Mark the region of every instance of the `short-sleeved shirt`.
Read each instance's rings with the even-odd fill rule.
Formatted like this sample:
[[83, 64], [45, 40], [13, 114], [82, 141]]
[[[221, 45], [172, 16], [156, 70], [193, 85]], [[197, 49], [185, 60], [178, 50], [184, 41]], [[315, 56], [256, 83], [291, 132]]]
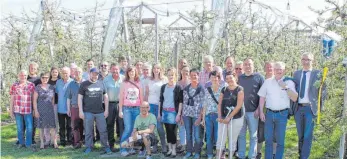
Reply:
[[165, 88], [165, 90], [163, 94], [164, 97], [163, 108], [175, 108], [174, 96], [174, 92], [175, 86], [169, 87], [171, 86], [166, 85]]
[[[206, 112], [205, 113], [207, 115], [211, 113], [218, 113], [217, 105], [218, 105], [215, 100], [213, 99], [212, 95], [215, 97], [215, 99], [218, 101], [219, 100], [219, 98], [222, 88], [224, 88], [224, 85], [219, 85], [217, 92], [214, 92], [213, 89], [211, 87], [205, 88], [205, 100], [204, 100], [204, 106], [206, 106]], [[208, 88], [211, 88], [212, 89], [212, 95], [209, 93]]]
[[[197, 88], [193, 88], [189, 85], [184, 89], [183, 90], [183, 114], [181, 115], [185, 116], [194, 117], [199, 117], [202, 110], [203, 102], [204, 102], [204, 98], [205, 94], [204, 87], [199, 84]], [[188, 92], [190, 96], [193, 97], [194, 104], [192, 105], [188, 104], [189, 99]], [[198, 87], [201, 87], [199, 94], [194, 97], [195, 91], [196, 93]], [[187, 89], [188, 86], [189, 88], [189, 92], [185, 89]]]
[[105, 112], [104, 111], [104, 109], [102, 105], [103, 97], [104, 94], [106, 94], [105, 88], [104, 87], [103, 82], [98, 80], [94, 83], [88, 80], [81, 83], [79, 90], [79, 94], [83, 96], [82, 105], [83, 103], [83, 111], [86, 112], [97, 114]]
[[139, 131], [143, 130], [148, 129], [150, 125], [155, 125], [156, 127], [157, 122], [156, 117], [151, 113], [149, 113], [147, 117], [144, 118], [140, 115], [137, 116], [135, 120], [134, 127], [134, 129], [137, 129]]
[[14, 97], [14, 101], [13, 105], [14, 109], [14, 113], [25, 114], [31, 114], [32, 112], [32, 100], [33, 92], [35, 91], [35, 87], [34, 83], [28, 82], [21, 86], [19, 83], [20, 82], [17, 82], [13, 84], [10, 89], [10, 95]]
[[[238, 94], [241, 91], [243, 91], [243, 87], [242, 86], [238, 86], [233, 90], [229, 89], [228, 87], [224, 87], [221, 92], [223, 95], [222, 103], [221, 104], [221, 108], [222, 116], [225, 117], [226, 117], [227, 113], [228, 112], [227, 107], [233, 107], [235, 108], [237, 106]], [[242, 117], [242, 109], [240, 109], [239, 112], [234, 115], [233, 119], [237, 119], [241, 117]]]
[[[49, 78], [48, 84], [52, 85], [54, 87], [54, 91], [56, 88], [56, 84], [57, 80], [61, 79], [59, 78], [55, 81], [54, 81], [50, 79]], [[55, 101], [54, 101], [56, 105], [58, 102], [58, 95], [59, 94], [55, 93]]]
[[206, 86], [205, 85], [209, 80], [209, 76], [210, 72], [206, 72], [208, 71], [204, 69], [204, 70], [199, 73], [199, 82], [202, 86]]
[[27, 78], [28, 81], [34, 83], [35, 87], [36, 86], [39, 84], [41, 84], [41, 80], [39, 76], [33, 77], [32, 77], [28, 75]]
[[56, 84], [56, 88], [55, 91], [58, 95], [58, 102], [57, 107], [58, 113], [65, 114], [67, 113], [67, 97], [65, 95], [67, 88], [70, 83], [70, 82], [74, 81], [70, 78], [69, 78], [66, 83], [62, 80], [64, 79], [59, 79]]
[[119, 75], [118, 79], [116, 82], [114, 79], [112, 75], [113, 74], [111, 74], [107, 76], [103, 81], [108, 97], [110, 102], [114, 102], [119, 101], [119, 95], [121, 83], [123, 82], [124, 77], [123, 75]]
[[167, 83], [165, 80], [161, 80], [157, 81], [153, 80], [149, 80], [147, 83], [148, 89], [149, 87], [148, 98], [148, 102], [151, 104], [157, 104], [158, 106], [159, 102], [160, 94], [160, 90], [163, 84]]
[[78, 108], [78, 94], [80, 85], [81, 84], [76, 81], [73, 81], [68, 85], [65, 95], [66, 98], [70, 99], [70, 103], [71, 107], [76, 108]]
[[257, 73], [255, 73], [247, 77], [245, 74], [240, 75], [238, 80], [240, 87], [241, 85], [244, 89], [244, 103], [246, 112], [253, 112], [258, 108], [259, 102], [259, 97], [257, 93], [263, 84], [265, 79], [264, 78], [261, 74]]
[[[282, 89], [275, 78], [274, 77], [272, 78], [266, 79], [263, 85], [259, 91], [258, 94], [260, 97], [264, 97], [266, 100], [266, 108], [276, 111], [277, 110], [282, 110], [288, 108], [290, 108], [290, 99], [286, 91], [287, 90]], [[290, 90], [294, 92], [296, 92], [294, 82], [290, 80], [285, 81], [285, 82]], [[283, 80], [284, 78], [280, 79]]]
[[139, 82], [133, 83], [137, 85], [136, 86], [129, 82], [124, 81], [122, 84], [124, 88], [123, 90], [124, 91], [119, 93], [123, 93], [123, 99], [119, 99], [122, 100], [123, 100], [123, 105], [126, 106], [139, 106], [141, 105], [140, 92], [141, 94], [139, 87], [140, 89], [140, 85]]
[[83, 72], [82, 77], [82, 81], [88, 81], [89, 79], [89, 72]]

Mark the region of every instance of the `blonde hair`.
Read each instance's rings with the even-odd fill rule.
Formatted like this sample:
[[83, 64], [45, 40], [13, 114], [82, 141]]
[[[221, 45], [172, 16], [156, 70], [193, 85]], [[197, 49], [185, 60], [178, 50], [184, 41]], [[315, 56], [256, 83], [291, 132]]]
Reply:
[[155, 78], [153, 70], [155, 67], [156, 66], [158, 66], [160, 70], [159, 77], [160, 80], [164, 80], [165, 78], [164, 72], [161, 64], [159, 63], [154, 63], [152, 67], [152, 78], [150, 79], [154, 80]]
[[175, 67], [171, 67], [167, 70], [167, 74], [169, 74], [169, 72], [172, 72], [174, 77], [174, 82], [177, 82], [177, 69]]

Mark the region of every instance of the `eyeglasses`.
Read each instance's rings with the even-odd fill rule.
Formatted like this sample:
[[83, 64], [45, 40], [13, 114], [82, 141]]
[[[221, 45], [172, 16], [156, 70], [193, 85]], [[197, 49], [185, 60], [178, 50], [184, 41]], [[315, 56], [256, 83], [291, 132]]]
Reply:
[[41, 77], [41, 79], [48, 79], [50, 77]]
[[107, 67], [109, 65], [101, 65], [101, 67]]
[[309, 59], [300, 59], [303, 61], [306, 61], [309, 62], [313, 60]]
[[235, 68], [235, 70], [242, 70], [242, 68]]

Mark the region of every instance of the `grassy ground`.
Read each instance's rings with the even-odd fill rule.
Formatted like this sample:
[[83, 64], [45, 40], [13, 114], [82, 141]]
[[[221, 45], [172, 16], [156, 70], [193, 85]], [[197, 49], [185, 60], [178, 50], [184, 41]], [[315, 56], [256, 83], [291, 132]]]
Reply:
[[[39, 151], [34, 153], [29, 149], [24, 148], [18, 149], [14, 145], [16, 138], [16, 128], [15, 124], [9, 124], [1, 127], [1, 158], [7, 159], [18, 158], [33, 158], [37, 159], [52, 158], [57, 159], [80, 158], [100, 158], [105, 156], [99, 156], [103, 149], [100, 149], [100, 144], [95, 145], [98, 148], [88, 155], [83, 155], [83, 149], [75, 150], [70, 147], [61, 147], [57, 150], [51, 148]], [[339, 132], [337, 131], [332, 134], [328, 134], [324, 136], [315, 136], [316, 140], [323, 139], [329, 136], [333, 138], [329, 141], [332, 141], [325, 144], [327, 145], [321, 145], [314, 141], [311, 155], [310, 159], [327, 159], [338, 158], [333, 156], [337, 156], [337, 152], [336, 147], [339, 143]], [[286, 159], [298, 159], [297, 144], [297, 140], [295, 124], [292, 118], [288, 123], [288, 127], [286, 133], [285, 156]], [[119, 154], [115, 154], [107, 158], [117, 158], [122, 159]], [[156, 159], [160, 159], [165, 158], [161, 155], [157, 155], [152, 158]], [[1, 121], [5, 120], [9, 116], [3, 115]], [[132, 157], [126, 157], [129, 159], [134, 159], [138, 157], [134, 156]], [[319, 128], [315, 130], [319, 132]], [[181, 156], [176, 158], [182, 158]], [[35, 141], [39, 141], [38, 139]]]

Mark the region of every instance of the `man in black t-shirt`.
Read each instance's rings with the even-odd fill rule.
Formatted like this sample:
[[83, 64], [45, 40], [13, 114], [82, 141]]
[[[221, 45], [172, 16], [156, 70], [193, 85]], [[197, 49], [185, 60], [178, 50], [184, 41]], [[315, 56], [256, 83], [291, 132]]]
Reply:
[[[88, 81], [82, 82], [79, 89], [78, 100], [79, 114], [80, 118], [84, 120], [85, 130], [85, 144], [87, 148], [84, 153], [87, 154], [92, 151], [93, 143], [93, 130], [94, 122], [95, 120], [100, 136], [100, 140], [102, 145], [105, 149], [104, 153], [108, 154], [112, 153], [109, 146], [108, 141], [108, 136], [106, 126], [106, 122], [105, 118], [107, 118], [108, 114], [108, 97], [105, 91], [105, 86], [104, 88], [103, 82], [98, 80], [99, 70], [95, 68], [92, 68], [89, 75], [90, 77]], [[105, 108], [104, 110], [102, 103], [103, 99], [105, 104]]]

